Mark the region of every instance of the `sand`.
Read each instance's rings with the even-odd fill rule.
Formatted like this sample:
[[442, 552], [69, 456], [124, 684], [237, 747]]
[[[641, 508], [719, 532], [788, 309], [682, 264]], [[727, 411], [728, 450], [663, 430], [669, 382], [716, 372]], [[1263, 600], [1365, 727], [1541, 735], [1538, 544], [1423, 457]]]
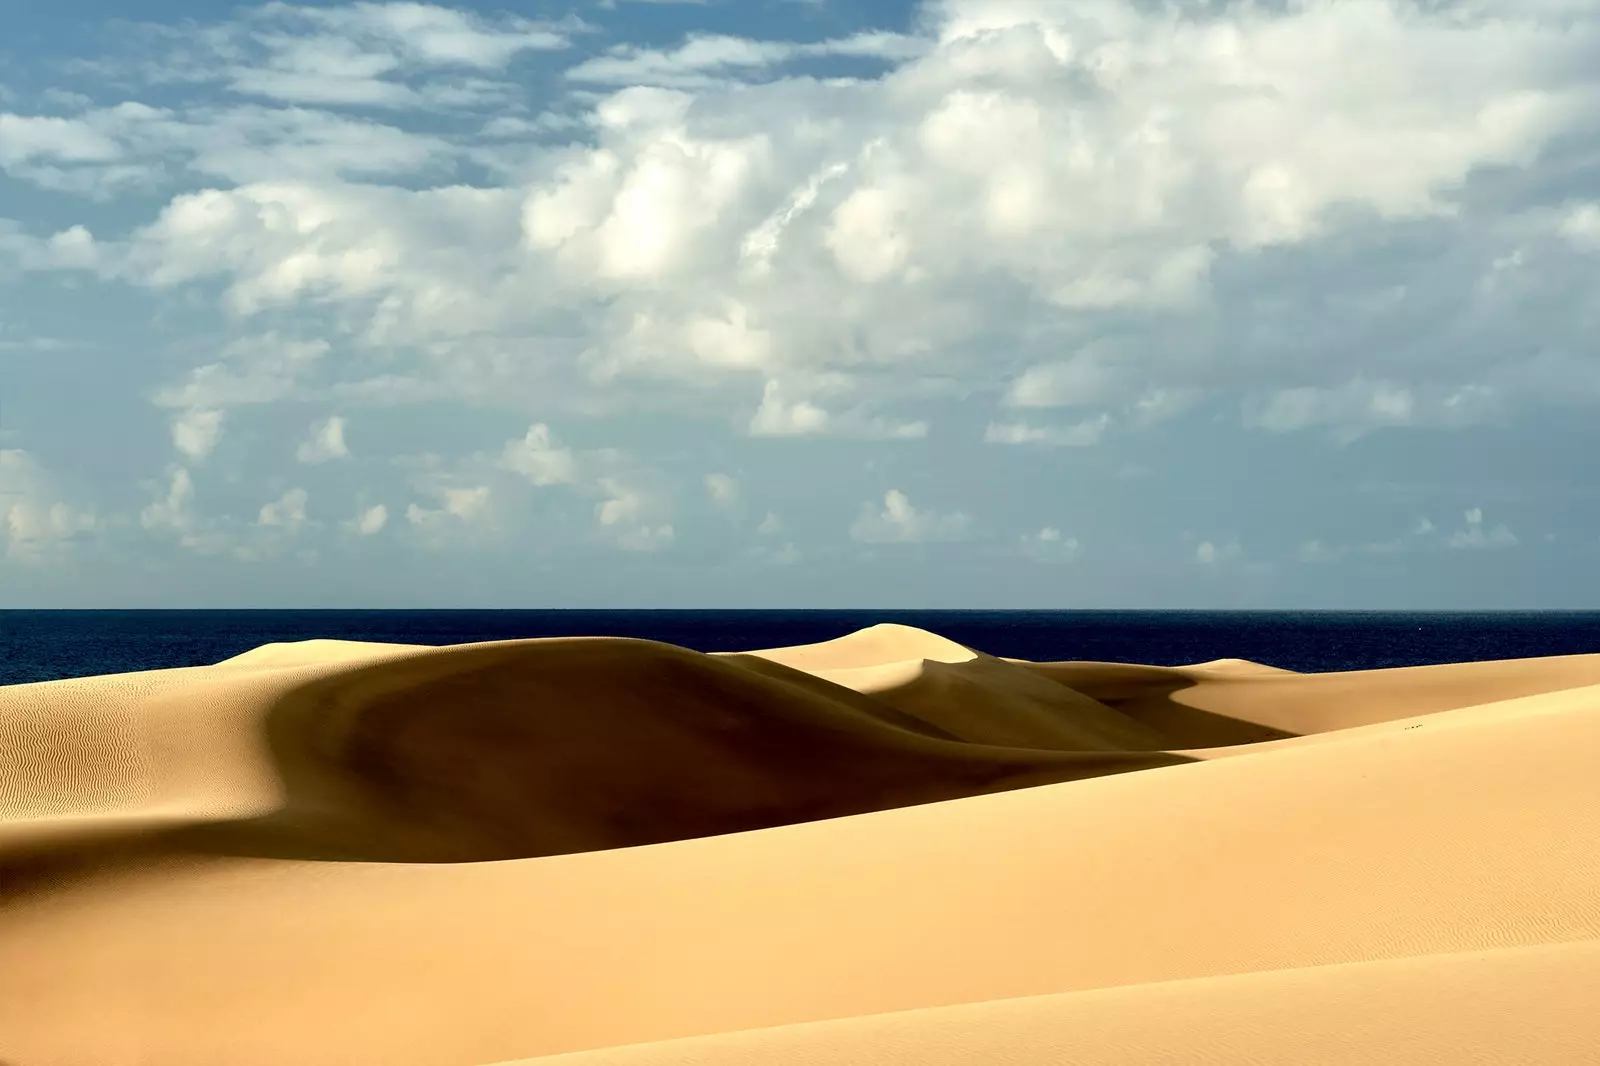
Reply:
[[323, 641], [268, 646], [214, 666], [0, 688], [0, 1061], [9, 1066], [646, 1064], [1585, 1063], [1600, 1056], [1600, 655], [1306, 676], [1231, 659], [1181, 668], [1003, 660], [917, 630], [882, 625], [826, 644], [721, 656], [614, 638], [519, 641], [438, 649]]

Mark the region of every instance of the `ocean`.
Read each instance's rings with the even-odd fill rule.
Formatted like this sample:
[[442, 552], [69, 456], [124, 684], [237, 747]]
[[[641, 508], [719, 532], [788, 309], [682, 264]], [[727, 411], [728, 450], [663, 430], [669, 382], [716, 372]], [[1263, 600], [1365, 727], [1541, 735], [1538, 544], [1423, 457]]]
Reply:
[[1233, 656], [1300, 671], [1316, 672], [1600, 652], [1600, 612], [1429, 613], [1343, 612], [778, 610], [261, 610], [37, 611], [0, 610], [0, 685], [213, 663], [269, 642], [322, 638], [439, 645], [531, 637], [608, 635], [652, 639], [703, 651], [749, 650], [827, 640], [882, 621], [922, 627], [992, 655], [1038, 660], [1097, 660], [1173, 665]]

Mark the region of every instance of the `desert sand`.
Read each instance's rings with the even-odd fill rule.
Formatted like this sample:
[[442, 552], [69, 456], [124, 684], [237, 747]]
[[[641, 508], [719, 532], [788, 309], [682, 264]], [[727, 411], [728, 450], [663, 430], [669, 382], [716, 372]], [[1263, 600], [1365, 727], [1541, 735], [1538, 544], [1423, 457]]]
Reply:
[[1310, 675], [1233, 660], [1178, 667], [1003, 660], [918, 630], [880, 625], [822, 645], [713, 655], [616, 638], [535, 640], [440, 648], [320, 641], [265, 647], [212, 666], [0, 688], [0, 1062], [8, 1066], [477, 1066], [515, 1062], [575, 1066], [932, 1064], [1600, 1063], [1600, 655]]

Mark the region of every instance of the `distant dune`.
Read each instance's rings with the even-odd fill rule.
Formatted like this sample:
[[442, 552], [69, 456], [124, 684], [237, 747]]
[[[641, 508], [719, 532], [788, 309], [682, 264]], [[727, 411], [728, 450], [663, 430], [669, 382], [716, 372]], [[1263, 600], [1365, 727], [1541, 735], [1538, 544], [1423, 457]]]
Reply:
[[486, 1066], [491, 1063], [678, 1064], [1551, 1063], [1600, 1061], [1600, 655], [1306, 676], [1234, 659], [1181, 667], [1002, 660], [919, 630], [884, 624], [820, 645], [713, 655], [620, 638], [531, 640], [440, 648], [319, 641], [263, 647], [213, 666], [0, 688], [0, 1061], [9, 1066]]

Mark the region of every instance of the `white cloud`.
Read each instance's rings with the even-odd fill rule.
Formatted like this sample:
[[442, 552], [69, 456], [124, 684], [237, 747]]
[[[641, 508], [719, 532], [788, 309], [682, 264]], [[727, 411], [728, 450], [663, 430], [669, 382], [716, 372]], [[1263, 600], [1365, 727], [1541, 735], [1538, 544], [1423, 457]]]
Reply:
[[184, 412], [172, 420], [171, 433], [174, 446], [191, 460], [202, 460], [214, 449], [221, 438], [223, 417], [222, 411], [195, 408]]
[[263, 506], [259, 512], [257, 522], [259, 526], [280, 528], [293, 533], [306, 524], [307, 518], [306, 507], [308, 500], [308, 494], [304, 489], [293, 488], [286, 491], [281, 497]]
[[1081, 545], [1077, 538], [1065, 535], [1058, 527], [1044, 527], [1036, 532], [1025, 534], [1020, 538], [1023, 552], [1030, 557], [1044, 562], [1069, 562], [1076, 559], [1080, 555]]
[[1116, 357], [1109, 353], [1091, 350], [1079, 353], [1065, 360], [1030, 367], [1012, 383], [1004, 400], [1009, 406], [1025, 408], [1092, 406], [1104, 403], [1114, 398], [1118, 389], [1115, 367]]
[[1087, 447], [1099, 443], [1111, 422], [1109, 414], [1102, 414], [1064, 427], [1037, 427], [1024, 422], [990, 423], [986, 429], [983, 440], [987, 443], [1018, 444], [1034, 444], [1069, 447]]
[[434, 508], [425, 508], [416, 503], [409, 504], [405, 516], [413, 526], [434, 527], [451, 520], [470, 525], [484, 523], [489, 517], [491, 491], [488, 486], [440, 487], [433, 491], [440, 505]]
[[[754, 436], [918, 439], [929, 431], [922, 400], [960, 393], [993, 443], [1091, 445], [1114, 423], [1132, 432], [1225, 391], [1247, 425], [1278, 433], [1325, 429], [1341, 440], [1385, 426], [1470, 426], [1527, 404], [1600, 397], [1589, 349], [1600, 213], [1534, 164], [1592, 137], [1594, 11], [1494, 1], [1445, 9], [1377, 2], [1221, 6], [948, 1], [924, 9], [925, 41], [882, 34], [807, 45], [700, 36], [666, 49], [620, 48], [574, 68], [571, 80], [593, 87], [535, 107], [503, 106], [518, 55], [565, 45], [582, 27], [476, 15], [425, 5], [269, 6], [190, 35], [156, 105], [56, 99], [62, 114], [0, 116], [0, 166], [28, 181], [171, 195], [164, 208], [88, 229], [0, 223], [5, 268], [82, 271], [144, 287], [167, 329], [219, 292], [223, 342], [202, 348], [198, 325], [167, 350], [200, 353], [155, 396], [188, 469], [212, 454], [234, 407], [290, 402], [353, 405], [445, 398], [516, 411], [529, 433], [405, 512], [415, 526], [482, 522], [513, 473], [537, 485], [568, 485], [584, 509], [649, 499], [607, 531], [671, 529], [670, 516], [632, 468], [560, 445], [539, 416], [672, 410], [729, 420]], [[823, 56], [872, 55], [898, 65], [885, 78], [786, 77]], [[1513, 535], [1480, 522], [1436, 540], [1484, 547]], [[347, 449], [330, 420], [298, 454], [331, 458]], [[248, 94], [245, 104], [184, 95], [184, 80]], [[178, 515], [175, 481], [152, 506]], [[1492, 170], [1498, 192], [1484, 197], [1475, 181]]]
[[[872, 414], [862, 405], [837, 412], [829, 411], [808, 398], [794, 394], [782, 383], [770, 380], [764, 386], [762, 400], [747, 426], [750, 435], [760, 437], [828, 436], [871, 440], [899, 439], [907, 441], [927, 436], [929, 425], [925, 420], [899, 420]], [[817, 380], [816, 386], [820, 391], [842, 392], [849, 387], [847, 379], [836, 374]]]
[[147, 529], [168, 529], [180, 531], [187, 529], [193, 523], [192, 508], [194, 497], [194, 488], [191, 476], [186, 468], [178, 467], [171, 470], [164, 495], [144, 508], [141, 514], [141, 524]]
[[757, 40], [723, 35], [693, 35], [674, 49], [654, 49], [631, 45], [616, 45], [604, 55], [586, 61], [566, 71], [570, 80], [586, 83], [625, 86], [645, 85], [678, 88], [697, 88], [718, 85], [731, 78], [747, 78], [777, 66], [806, 59], [836, 56], [866, 57], [897, 61], [915, 57], [928, 49], [926, 40], [886, 31], [857, 33], [851, 37], [814, 42]]
[[1559, 225], [1559, 233], [1575, 246], [1588, 250], [1600, 250], [1600, 203], [1588, 202], [1573, 206], [1562, 219]]
[[76, 510], [62, 501], [46, 505], [23, 499], [4, 504], [7, 556], [36, 560], [60, 544], [82, 533], [93, 531], [97, 524], [93, 513]]
[[195, 510], [196, 495], [193, 480], [187, 468], [176, 466], [169, 468], [165, 482], [157, 484], [157, 497], [140, 511], [140, 525], [148, 531], [173, 535], [181, 547], [204, 554], [213, 554], [226, 550], [232, 542], [228, 536], [217, 528], [217, 522], [199, 516]]
[[345, 437], [345, 418], [338, 416], [332, 416], [312, 427], [309, 437], [298, 446], [295, 457], [302, 463], [316, 464], [339, 458], [347, 457], [349, 453]]
[[704, 477], [704, 486], [711, 501], [720, 507], [727, 508], [735, 506], [740, 500], [740, 488], [736, 479], [724, 473], [710, 473]]
[[962, 512], [941, 513], [916, 509], [903, 491], [891, 489], [885, 495], [881, 509], [869, 503], [862, 506], [860, 515], [849, 531], [853, 539], [868, 543], [903, 543], [959, 540], [967, 537], [971, 522]]
[[190, 371], [182, 384], [163, 387], [154, 394], [153, 401], [157, 406], [212, 410], [220, 410], [240, 406], [268, 404], [301, 396], [303, 380], [313, 374], [332, 346], [325, 340], [296, 340], [271, 331], [259, 335], [243, 337], [229, 343], [221, 352], [218, 361], [204, 364]]
[[[1169, 398], [1246, 385], [1260, 394], [1252, 416], [1261, 426], [1467, 425], [1462, 390], [1489, 386], [1493, 363], [1515, 378], [1502, 345], [1471, 359], [1439, 358], [1445, 331], [1410, 322], [1405, 343], [1370, 340], [1359, 325], [1383, 308], [1343, 316], [1350, 343], [1314, 360], [1299, 336], [1275, 336], [1247, 293], [1216, 307], [1215, 268], [1253, 269], [1259, 249], [1308, 249], [1351, 219], [1447, 220], [1462, 210], [1454, 191], [1481, 167], [1524, 168], [1583, 116], [1575, 37], [1535, 8], [1410, 14], [1378, 1], [1153, 13], [1131, 4], [1002, 6], [955, 0], [926, 9], [927, 41], [877, 36], [821, 44], [828, 54], [878, 54], [900, 63], [888, 78], [829, 82], [790, 77], [733, 89], [706, 82], [687, 92], [633, 85], [594, 99], [582, 137], [528, 155], [503, 189], [356, 187], [311, 177], [346, 165], [329, 157], [264, 181], [283, 137], [265, 134], [254, 164], [203, 164], [250, 179], [244, 186], [183, 195], [129, 243], [124, 277], [161, 287], [221, 279], [228, 308], [246, 317], [293, 305], [334, 308], [362, 343], [417, 353], [439, 389], [482, 390], [531, 379], [577, 392], [641, 374], [697, 389], [758, 369], [770, 384], [750, 424], [757, 435], [915, 436], [926, 419], [865, 415], [919, 372], [1009, 382], [1004, 402], [1020, 407], [1128, 405], [1133, 426], [1172, 409], [1150, 398], [1150, 380]], [[415, 9], [291, 9], [278, 7], [249, 33], [312, 32], [316, 45], [268, 43], [250, 68], [282, 74], [314, 66], [381, 95], [407, 83], [398, 71], [494, 70], [536, 36], [552, 47], [579, 30]], [[702, 36], [670, 51], [626, 50], [597, 60], [717, 79], [806, 55], [785, 43]], [[294, 143], [417, 167], [438, 156], [412, 140], [389, 148], [305, 116]], [[850, 384], [823, 398], [801, 383], [839, 371]], [[1103, 315], [1138, 311], [1109, 343]], [[605, 380], [583, 383], [556, 368], [577, 366]], [[1419, 263], [1414, 284], [1451, 276]], [[1454, 255], [1483, 253], [1464, 235]], [[1352, 89], [1352, 63], [1368, 73]]]
[[762, 402], [748, 424], [752, 436], [798, 436], [822, 433], [829, 425], [829, 415], [827, 411], [805, 399], [786, 397], [782, 386], [777, 381], [768, 381], [764, 387]]
[[1195, 547], [1194, 560], [1203, 567], [1217, 567], [1237, 560], [1242, 554], [1242, 550], [1237, 540], [1219, 544], [1209, 540], [1203, 540]]
[[648, 552], [657, 550], [670, 544], [676, 535], [671, 522], [658, 521], [653, 516], [659, 509], [659, 504], [646, 498], [643, 493], [614, 479], [602, 479], [601, 486], [607, 496], [595, 508], [596, 519], [600, 527], [610, 535], [617, 546], [629, 551]]
[[1452, 549], [1484, 549], [1512, 547], [1519, 543], [1518, 539], [1503, 523], [1489, 527], [1485, 526], [1482, 508], [1471, 508], [1464, 513], [1465, 527], [1450, 535], [1446, 543]]
[[377, 504], [366, 508], [348, 523], [348, 528], [359, 535], [364, 536], [375, 535], [384, 529], [388, 521], [388, 508], [382, 504]]
[[571, 450], [558, 445], [552, 432], [545, 423], [533, 424], [524, 437], [507, 443], [501, 453], [500, 462], [503, 467], [524, 477], [537, 486], [545, 486], [574, 483], [578, 477], [578, 459]]
[[27, 451], [0, 449], [0, 527], [4, 532], [5, 556], [10, 559], [38, 562], [50, 557], [69, 542], [98, 528], [100, 524], [92, 511], [79, 508], [59, 498], [39, 464]]
[[220, 82], [236, 93], [293, 104], [381, 107], [437, 107], [468, 106], [507, 99], [510, 87], [495, 79], [520, 52], [564, 49], [584, 26], [579, 21], [543, 22], [517, 17], [489, 17], [433, 4], [405, 2], [361, 2], [328, 7], [271, 2], [241, 12], [237, 21], [156, 33], [168, 48], [151, 74], [165, 81]]
[[1427, 517], [1420, 518], [1408, 533], [1385, 540], [1346, 544], [1329, 544], [1321, 540], [1312, 540], [1303, 544], [1298, 552], [1300, 560], [1310, 563], [1333, 563], [1352, 556], [1386, 556], [1415, 551], [1448, 549], [1485, 549], [1513, 547], [1520, 541], [1504, 524], [1486, 525], [1482, 508], [1470, 508], [1463, 513], [1464, 527], [1446, 535]]
[[27, 116], [0, 112], [0, 167], [8, 170], [39, 160], [70, 163], [104, 163], [118, 159], [122, 154], [122, 148], [117, 142], [86, 121], [52, 116]]

